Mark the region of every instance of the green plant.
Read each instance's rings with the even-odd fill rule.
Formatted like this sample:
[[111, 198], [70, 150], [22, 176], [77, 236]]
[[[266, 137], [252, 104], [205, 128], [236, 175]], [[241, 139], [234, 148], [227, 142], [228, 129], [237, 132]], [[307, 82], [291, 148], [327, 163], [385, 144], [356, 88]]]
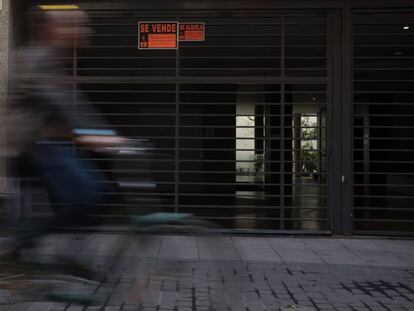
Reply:
[[263, 154], [256, 154], [255, 157], [254, 170], [255, 168], [255, 174], [257, 174], [263, 171], [264, 159], [264, 158]]
[[314, 146], [317, 142], [318, 136], [318, 130], [316, 122], [312, 122], [313, 120], [309, 117], [302, 117], [301, 124], [301, 171], [306, 174], [312, 174], [317, 168], [317, 162], [318, 156], [317, 151]]

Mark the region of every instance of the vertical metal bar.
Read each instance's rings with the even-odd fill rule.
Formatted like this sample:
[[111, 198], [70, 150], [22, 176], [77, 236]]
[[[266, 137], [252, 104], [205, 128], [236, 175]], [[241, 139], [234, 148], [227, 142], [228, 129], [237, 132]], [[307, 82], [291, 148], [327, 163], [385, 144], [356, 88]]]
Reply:
[[[284, 81], [281, 85], [280, 122], [280, 229], [284, 231], [285, 225], [285, 213], [284, 206], [285, 208], [284, 187], [284, 148], [285, 138], [284, 140], [285, 133], [284, 129], [285, 99], [285, 84]], [[285, 16], [281, 16], [281, 74], [282, 80], [285, 76]]]
[[352, 11], [350, 5], [348, 4], [344, 6], [342, 16], [342, 48], [343, 52], [342, 63], [343, 68], [342, 77], [343, 84], [342, 85], [343, 90], [342, 97], [342, 124], [344, 124], [343, 129], [343, 138], [342, 147], [343, 153], [342, 164], [343, 168], [342, 173], [344, 177], [344, 182], [342, 186], [343, 196], [342, 202], [343, 206], [342, 212], [343, 214], [343, 234], [351, 234], [353, 230], [353, 174], [352, 170], [353, 158], [353, 120], [352, 116], [353, 110], [353, 46]]
[[[76, 113], [78, 107], [77, 106], [77, 88], [78, 90], [77, 81], [77, 61], [78, 53], [77, 49], [78, 45], [78, 22], [75, 16], [75, 33], [73, 45], [73, 49], [72, 56], [73, 60], [72, 67], [72, 101], [72, 108], [75, 113]], [[74, 158], [76, 155], [76, 151], [75, 144], [72, 144], [72, 154]]]
[[[179, 106], [180, 98], [180, 84], [178, 83], [180, 74], [180, 47], [178, 46], [176, 53], [176, 72], [175, 79], [176, 77], [175, 90], [176, 94], [175, 95], [175, 163], [175, 167], [174, 172], [175, 170], [174, 182], [175, 180], [174, 187], [174, 212], [177, 213], [179, 212], [179, 152], [179, 131], [180, 119], [179, 115], [180, 111], [180, 104]], [[175, 20], [179, 20], [178, 18]]]
[[281, 62], [280, 67], [281, 65], [281, 75], [282, 81], [284, 81], [285, 75], [285, 17], [284, 15], [280, 17], [281, 27], [281, 54], [280, 58]]
[[327, 122], [328, 144], [327, 148], [328, 152], [328, 168], [327, 177], [328, 213], [329, 217], [328, 221], [329, 229], [336, 234], [340, 234], [343, 232], [342, 223], [342, 186], [341, 182], [342, 162], [342, 150], [341, 139], [343, 126], [342, 122], [341, 99], [341, 43], [340, 39], [341, 29], [341, 18], [340, 11], [332, 11], [327, 14], [328, 58], [328, 108], [328, 118]]
[[281, 151], [280, 156], [280, 206], [281, 230], [285, 229], [285, 209], [284, 211], [285, 204], [285, 200], [284, 191], [285, 193], [284, 184], [284, 165], [285, 167], [284, 158], [284, 154], [285, 150], [284, 146], [285, 140], [284, 120], [285, 116], [284, 117], [285, 111], [285, 82], [281, 86], [281, 100], [280, 133], [280, 142], [281, 146], [280, 147]]

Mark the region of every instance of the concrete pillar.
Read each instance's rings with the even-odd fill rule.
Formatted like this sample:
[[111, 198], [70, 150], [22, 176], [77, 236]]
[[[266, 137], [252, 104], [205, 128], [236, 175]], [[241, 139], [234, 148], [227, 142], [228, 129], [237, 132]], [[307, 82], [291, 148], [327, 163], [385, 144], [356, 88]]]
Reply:
[[[4, 115], [6, 102], [7, 90], [8, 66], [9, 42], [9, 0], [0, 0], [1, 4], [0, 5], [1, 9], [0, 10], [0, 150], [4, 149], [5, 118]], [[5, 181], [6, 165], [4, 158], [0, 156], [0, 192], [5, 191], [6, 183]]]

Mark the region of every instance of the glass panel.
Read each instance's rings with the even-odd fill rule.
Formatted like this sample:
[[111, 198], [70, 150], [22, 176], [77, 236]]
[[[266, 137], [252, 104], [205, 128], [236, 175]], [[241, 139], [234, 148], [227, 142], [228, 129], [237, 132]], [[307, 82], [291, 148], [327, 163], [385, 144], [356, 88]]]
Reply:
[[[326, 194], [327, 156], [326, 84], [290, 84], [285, 86], [285, 93], [281, 94], [281, 86], [276, 84], [185, 84], [180, 87], [182, 102], [180, 109], [180, 182], [180, 207], [188, 211], [196, 211], [207, 217], [211, 216], [222, 207], [228, 207], [219, 214], [234, 219], [232, 224], [228, 218], [225, 223], [237, 228], [256, 228], [260, 224], [279, 222], [277, 228], [283, 229], [314, 230], [327, 230]], [[282, 106], [281, 95], [285, 98], [286, 104]], [[201, 103], [186, 103], [190, 99]], [[263, 221], [272, 218], [273, 222]]]
[[[265, 185], [266, 178], [273, 178], [273, 172], [265, 171], [265, 144], [267, 140], [265, 126], [266, 113], [280, 120], [280, 109], [281, 87], [277, 84], [181, 84], [180, 89], [181, 106], [180, 111], [180, 192], [179, 197], [180, 209], [195, 212], [206, 217], [219, 215], [233, 220], [226, 219], [221, 223], [238, 228], [255, 228], [260, 224], [272, 223], [266, 218], [278, 218], [280, 213], [280, 186]], [[276, 161], [268, 159], [268, 163]]]
[[[326, 85], [321, 84], [311, 85], [292, 84], [286, 86], [286, 102], [293, 105], [285, 107], [285, 111], [293, 116], [285, 118], [285, 124], [289, 125], [289, 129], [285, 130], [286, 147], [285, 159], [292, 163], [284, 164], [285, 174], [285, 183], [291, 184], [291, 188], [285, 186], [285, 206], [291, 209], [285, 210], [285, 215], [295, 220], [285, 221], [288, 228], [307, 230], [323, 230], [327, 228], [326, 216], [327, 176], [327, 130], [326, 107], [326, 93]], [[316, 90], [320, 93], [307, 93]]]

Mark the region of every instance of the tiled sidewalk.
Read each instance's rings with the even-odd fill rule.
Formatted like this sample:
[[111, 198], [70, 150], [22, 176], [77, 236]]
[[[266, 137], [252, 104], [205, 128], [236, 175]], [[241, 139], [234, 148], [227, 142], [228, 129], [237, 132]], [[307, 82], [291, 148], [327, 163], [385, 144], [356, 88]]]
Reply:
[[[404, 268], [414, 268], [414, 240], [342, 238], [327, 238], [245, 237], [210, 237], [176, 236], [160, 236], [151, 238], [150, 244], [143, 248], [138, 243], [131, 246], [130, 255], [139, 258], [149, 258], [187, 260], [225, 260], [249, 262], [267, 262], [291, 264], [295, 263], [339, 265], [361, 265]], [[117, 239], [122, 239], [121, 235], [99, 235], [69, 237], [71, 240], [69, 249], [72, 254], [83, 255], [105, 255], [105, 250], [112, 252], [105, 246], [111, 241], [116, 243]], [[46, 255], [49, 250], [54, 251], [50, 246], [60, 244], [59, 239], [67, 239], [63, 236], [59, 238], [52, 238], [40, 252]]]
[[[112, 272], [118, 283], [109, 300], [99, 306], [84, 307], [48, 302], [19, 305], [0, 305], [0, 310], [63, 311], [90, 311], [94, 310], [115, 311], [168, 311], [223, 311], [290, 310], [337, 311], [401, 311], [414, 310], [414, 240], [313, 238], [261, 237], [209, 237], [163, 236], [154, 238], [143, 248], [138, 239], [129, 245], [122, 265]], [[99, 269], [105, 266], [114, 253], [114, 248], [107, 245], [120, 245], [126, 237], [118, 235], [63, 235], [49, 238], [38, 251], [38, 255], [48, 257], [56, 252], [56, 246], [61, 246], [67, 254], [90, 263]], [[127, 289], [147, 278], [149, 271], [161, 276], [150, 285], [151, 291], [141, 300], [133, 296], [126, 297]]]

